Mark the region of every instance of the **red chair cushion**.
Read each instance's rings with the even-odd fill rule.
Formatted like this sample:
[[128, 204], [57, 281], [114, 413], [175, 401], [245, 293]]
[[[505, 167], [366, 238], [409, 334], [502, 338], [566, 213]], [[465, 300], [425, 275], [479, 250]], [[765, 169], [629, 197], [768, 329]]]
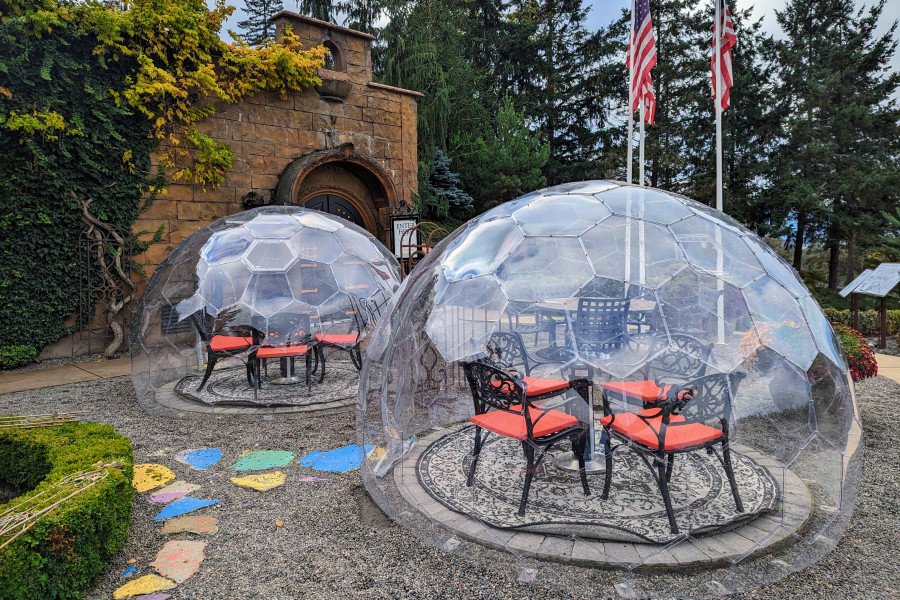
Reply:
[[[521, 440], [527, 440], [527, 428], [524, 416], [503, 411], [493, 411], [472, 417], [471, 422], [485, 429], [510, 438]], [[577, 425], [579, 421], [573, 416], [555, 410], [543, 411], [532, 410], [530, 414], [534, 424], [533, 433], [536, 438], [551, 434]]]
[[247, 348], [253, 345], [253, 341], [252, 337], [227, 336], [223, 335], [214, 335], [209, 344], [210, 349], [214, 352], [224, 352], [238, 350]]
[[[684, 417], [680, 415], [672, 415], [670, 424], [666, 427], [663, 449], [668, 452], [701, 445], [720, 438], [724, 435], [721, 430], [699, 423], [684, 423]], [[612, 415], [603, 417], [600, 421], [602, 425], [622, 434], [642, 445], [654, 449], [659, 448], [659, 439], [657, 433], [662, 425], [662, 420], [661, 416], [649, 419], [649, 424], [633, 413], [628, 412], [616, 414], [614, 420]], [[657, 414], [659, 409], [649, 409], [639, 412], [645, 416]]]
[[355, 334], [316, 334], [315, 337], [317, 341], [338, 346], [353, 346], [364, 340]]
[[298, 346], [274, 347], [265, 347], [259, 348], [256, 354], [257, 358], [273, 358], [295, 356], [301, 356], [306, 354], [308, 349], [307, 345], [302, 345]]
[[666, 394], [672, 386], [666, 386], [661, 390], [653, 381], [645, 380], [646, 381], [622, 382], [608, 382], [603, 384], [603, 389], [621, 395], [647, 402], [655, 401]]
[[527, 396], [535, 396], [557, 391], [570, 388], [570, 381], [538, 378], [527, 376], [521, 378], [527, 384], [526, 393]]

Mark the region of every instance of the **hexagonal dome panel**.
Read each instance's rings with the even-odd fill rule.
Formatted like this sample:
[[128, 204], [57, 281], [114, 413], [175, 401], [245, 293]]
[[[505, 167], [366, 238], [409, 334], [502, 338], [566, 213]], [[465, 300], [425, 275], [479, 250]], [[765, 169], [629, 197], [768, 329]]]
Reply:
[[[574, 182], [535, 192], [495, 207], [456, 230], [410, 273], [373, 335], [358, 389], [358, 443], [372, 448], [361, 465], [364, 484], [372, 497], [393, 520], [448, 550], [464, 539], [528, 558], [521, 568], [544, 568], [533, 558], [594, 564], [624, 570], [597, 581], [592, 597], [700, 597], [753, 588], [809, 565], [834, 548], [852, 513], [861, 473], [861, 429], [843, 352], [822, 312], [796, 274], [772, 249], [732, 218], [683, 196], [614, 182]], [[676, 574], [689, 563], [690, 575]], [[650, 576], [641, 571], [666, 569]]]

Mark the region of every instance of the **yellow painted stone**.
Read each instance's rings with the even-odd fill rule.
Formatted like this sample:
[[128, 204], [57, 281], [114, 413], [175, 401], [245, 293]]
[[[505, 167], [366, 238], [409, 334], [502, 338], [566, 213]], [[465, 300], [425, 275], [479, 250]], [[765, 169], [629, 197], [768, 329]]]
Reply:
[[163, 465], [152, 463], [146, 463], [142, 464], [134, 465], [133, 472], [133, 479], [132, 484], [136, 491], [141, 492], [148, 491], [163, 485], [175, 478], [175, 474], [169, 469]]
[[266, 491], [284, 484], [286, 480], [286, 476], [283, 472], [275, 471], [275, 472], [250, 475], [243, 477], [234, 477], [230, 480], [237, 485], [254, 489], [258, 491]]
[[176, 587], [176, 583], [166, 578], [153, 574], [144, 576], [129, 582], [117, 589], [113, 593], [113, 598], [117, 600], [134, 596], [149, 594], [159, 591], [172, 589]]
[[367, 457], [369, 460], [374, 461], [381, 460], [386, 454], [386, 450], [382, 447], [379, 446], [372, 449], [369, 453]]

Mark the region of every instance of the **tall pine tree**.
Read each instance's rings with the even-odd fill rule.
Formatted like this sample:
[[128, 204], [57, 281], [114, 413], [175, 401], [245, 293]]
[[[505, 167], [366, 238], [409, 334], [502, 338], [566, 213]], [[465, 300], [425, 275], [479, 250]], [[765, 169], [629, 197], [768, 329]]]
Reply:
[[274, 24], [269, 21], [271, 17], [283, 10], [282, 0], [245, 0], [245, 6], [244, 11], [247, 15], [247, 19], [238, 23], [243, 39], [247, 44], [255, 46], [262, 44], [266, 40], [274, 41]]

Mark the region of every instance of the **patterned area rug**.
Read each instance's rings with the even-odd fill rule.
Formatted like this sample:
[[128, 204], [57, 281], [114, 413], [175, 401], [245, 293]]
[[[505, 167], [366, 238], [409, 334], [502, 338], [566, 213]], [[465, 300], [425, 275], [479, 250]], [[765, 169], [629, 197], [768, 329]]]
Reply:
[[[519, 442], [491, 434], [483, 446], [473, 487], [466, 487], [466, 476], [474, 440], [474, 426], [466, 426], [437, 440], [422, 453], [417, 465], [419, 483], [437, 500], [452, 510], [479, 520], [492, 527], [602, 539], [663, 544], [678, 538], [671, 532], [659, 489], [648, 468], [635, 452], [624, 448], [616, 451], [611, 489], [608, 500], [602, 500], [603, 474], [589, 476], [591, 495], [583, 495], [577, 473], [560, 469], [549, 456], [533, 480], [524, 518], [517, 515], [524, 482], [525, 458]], [[678, 455], [670, 483], [670, 493], [680, 531], [695, 534], [719, 532], [738, 526], [774, 509], [778, 493], [776, 481], [768, 470], [746, 457], [732, 450], [733, 466], [745, 512], [737, 513], [725, 473], [717, 459], [701, 451]], [[565, 460], [572, 457], [569, 442], [562, 442], [551, 451]]]
[[301, 361], [299, 367], [301, 383], [290, 385], [279, 385], [271, 382], [280, 376], [277, 362], [269, 367], [269, 376], [256, 393], [246, 380], [246, 370], [243, 366], [215, 370], [203, 390], [198, 393], [197, 388], [202, 380], [202, 375], [187, 375], [175, 385], [175, 392], [184, 399], [209, 405], [232, 406], [307, 406], [324, 405], [343, 400], [349, 403], [356, 399], [358, 388], [359, 374], [348, 360], [328, 360], [324, 381], [320, 383], [315, 375], [309, 387], [303, 382], [305, 375]]

